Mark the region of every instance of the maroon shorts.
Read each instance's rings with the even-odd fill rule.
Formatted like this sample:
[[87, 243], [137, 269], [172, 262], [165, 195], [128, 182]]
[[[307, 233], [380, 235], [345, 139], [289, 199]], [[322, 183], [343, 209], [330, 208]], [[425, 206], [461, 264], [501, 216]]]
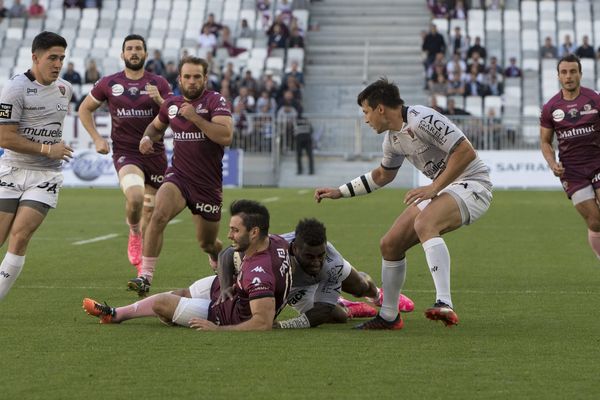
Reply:
[[152, 156], [145, 156], [141, 154], [137, 155], [129, 155], [117, 153], [113, 153], [113, 163], [117, 172], [126, 165], [134, 165], [141, 169], [144, 174], [146, 184], [158, 189], [164, 180], [164, 175], [168, 165], [166, 154], [163, 152]]
[[570, 199], [574, 193], [581, 189], [590, 185], [596, 190], [596, 189], [600, 188], [600, 160], [595, 161], [597, 162], [587, 164], [583, 166], [565, 166], [565, 172], [561, 178], [562, 186]]
[[211, 288], [211, 306], [210, 306], [207, 319], [219, 325], [235, 325], [245, 321], [251, 318], [251, 315], [241, 315], [238, 303], [240, 301], [239, 297], [235, 296], [231, 299], [217, 305], [214, 304], [219, 297], [220, 293], [220, 283], [218, 278], [213, 281]]
[[208, 188], [199, 186], [179, 176], [173, 168], [169, 167], [165, 173], [165, 177], [164, 182], [170, 182], [174, 184], [178, 187], [186, 201], [186, 205], [194, 215], [199, 215], [208, 221], [217, 222], [221, 220], [222, 198], [222, 188]]

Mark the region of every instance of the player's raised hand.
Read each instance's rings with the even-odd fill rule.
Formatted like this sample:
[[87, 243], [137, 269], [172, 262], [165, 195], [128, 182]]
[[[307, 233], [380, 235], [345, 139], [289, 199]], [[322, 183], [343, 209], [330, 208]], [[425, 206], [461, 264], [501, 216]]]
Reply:
[[103, 138], [99, 138], [93, 141], [97, 152], [101, 154], [108, 154], [109, 152], [109, 145], [107, 140]]
[[179, 115], [183, 116], [188, 121], [197, 116], [194, 106], [189, 103], [184, 103], [180, 106], [179, 111]]
[[154, 153], [153, 143], [154, 145], [154, 143], [149, 136], [144, 135], [140, 141], [139, 145], [139, 149], [140, 153], [145, 154], [149, 154]]
[[156, 85], [146, 84], [145, 88], [150, 98], [156, 102], [159, 103], [162, 98], [158, 89]]
[[342, 195], [341, 191], [337, 188], [317, 188], [315, 191], [314, 197], [317, 202], [320, 203], [322, 199], [328, 198], [333, 199], [337, 199], [342, 197]]
[[62, 141], [49, 145], [49, 151], [47, 155], [48, 158], [57, 160], [60, 159], [65, 161], [69, 161], [73, 156], [73, 149], [68, 145]]
[[418, 204], [422, 201], [433, 198], [437, 195], [437, 191], [430, 185], [426, 185], [428, 186], [419, 187], [408, 191], [405, 196], [404, 201], [405, 204], [410, 205], [414, 203]]
[[214, 331], [218, 329], [218, 326], [210, 321], [209, 321], [205, 319], [196, 318], [192, 318], [190, 321], [190, 328], [196, 329], [197, 330]]

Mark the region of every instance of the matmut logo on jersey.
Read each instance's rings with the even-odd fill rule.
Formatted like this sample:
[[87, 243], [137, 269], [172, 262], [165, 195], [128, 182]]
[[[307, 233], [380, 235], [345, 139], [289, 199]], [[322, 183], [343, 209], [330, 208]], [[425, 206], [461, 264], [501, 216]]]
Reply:
[[444, 121], [440, 119], [435, 119], [433, 114], [431, 114], [422, 118], [419, 122], [419, 128], [426, 132], [430, 135], [441, 145], [445, 144], [447, 140], [448, 135], [455, 132], [452, 126], [449, 125]]
[[154, 115], [153, 110], [151, 109], [132, 109], [118, 108], [117, 111], [116, 116], [120, 118], [143, 117], [153, 117]]
[[558, 130], [556, 133], [557, 139], [561, 140], [564, 139], [569, 139], [571, 138], [585, 136], [595, 132], [594, 125], [588, 125], [581, 128], [574, 128], [562, 130]]
[[199, 131], [188, 132], [182, 131], [184, 132], [175, 132], [174, 130], [173, 135], [173, 139], [179, 141], [201, 141], [206, 140], [206, 137], [204, 133]]

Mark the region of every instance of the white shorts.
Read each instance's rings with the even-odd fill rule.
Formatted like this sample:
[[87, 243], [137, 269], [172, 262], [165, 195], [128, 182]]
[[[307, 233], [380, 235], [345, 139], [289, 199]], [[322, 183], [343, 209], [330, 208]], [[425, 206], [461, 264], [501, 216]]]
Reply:
[[39, 202], [55, 208], [57, 204], [59, 192], [62, 186], [63, 180], [62, 172], [58, 171], [51, 171], [31, 170], [4, 165], [0, 165], [0, 199], [9, 199], [30, 200]]
[[189, 288], [192, 298], [181, 298], [173, 315], [172, 322], [178, 325], [189, 327], [189, 321], [193, 318], [198, 318], [207, 319], [209, 307], [211, 302], [210, 297], [210, 291], [213, 281], [218, 278], [215, 276], [209, 276], [193, 283]]
[[[481, 217], [489, 208], [493, 196], [490, 190], [477, 181], [465, 180], [451, 183], [439, 193], [448, 193], [455, 199], [459, 207], [462, 219], [462, 224], [467, 225], [471, 224]], [[418, 204], [417, 206], [421, 211], [432, 201], [429, 199]]]

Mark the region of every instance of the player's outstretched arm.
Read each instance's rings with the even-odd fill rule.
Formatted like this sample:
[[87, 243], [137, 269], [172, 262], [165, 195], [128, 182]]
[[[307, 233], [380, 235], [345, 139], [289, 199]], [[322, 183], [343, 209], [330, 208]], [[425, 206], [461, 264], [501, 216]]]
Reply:
[[315, 327], [328, 322], [344, 322], [346, 321], [340, 321], [339, 318], [334, 318], [334, 312], [337, 307], [333, 304], [318, 302], [313, 304], [313, 308], [310, 309], [296, 317], [287, 320], [279, 321], [274, 324], [274, 328], [283, 329], [298, 329]]
[[250, 301], [250, 305], [252, 317], [248, 320], [236, 325], [227, 325], [219, 326], [207, 320], [194, 318], [190, 320], [190, 327], [199, 330], [225, 330], [248, 331], [256, 331], [271, 330], [275, 314], [275, 299], [272, 297], [265, 297], [263, 298], [255, 299]]
[[89, 93], [79, 107], [79, 118], [82, 124], [92, 139], [94, 143], [97, 152], [101, 154], [108, 154], [109, 148], [108, 141], [102, 137], [98, 131], [92, 114], [100, 107], [101, 103], [96, 100]]
[[373, 170], [352, 180], [349, 182], [342, 185], [338, 188], [316, 188], [314, 196], [316, 201], [319, 202], [323, 199], [327, 198], [332, 199], [337, 199], [343, 197], [353, 197], [368, 194], [389, 183], [394, 179], [397, 173], [397, 169], [389, 170], [379, 166]]
[[139, 151], [143, 154], [150, 154], [155, 152], [153, 146], [154, 142], [158, 142], [163, 136], [166, 129], [168, 125], [161, 122], [158, 115], [146, 128], [139, 145]]

